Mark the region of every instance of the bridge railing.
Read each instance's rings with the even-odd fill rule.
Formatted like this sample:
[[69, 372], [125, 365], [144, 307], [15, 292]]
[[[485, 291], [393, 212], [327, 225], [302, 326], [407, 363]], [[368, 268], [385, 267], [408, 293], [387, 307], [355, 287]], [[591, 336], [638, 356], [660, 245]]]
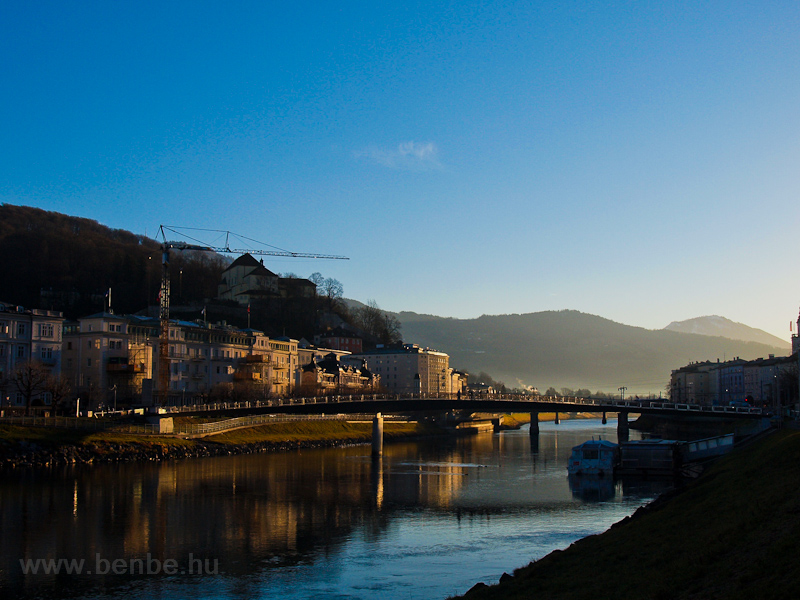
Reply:
[[700, 413], [705, 412], [735, 414], [763, 414], [763, 409], [754, 407], [728, 406], [711, 406], [683, 403], [672, 403], [663, 399], [636, 399], [622, 400], [602, 398], [590, 398], [559, 396], [539, 396], [516, 394], [446, 394], [442, 393], [390, 394], [373, 394], [272, 398], [263, 400], [232, 402], [222, 402], [160, 408], [158, 412], [169, 413], [194, 412], [221, 412], [235, 410], [303, 405], [350, 403], [399, 400], [444, 400], [509, 402], [535, 404], [564, 405], [565, 411], [578, 405], [588, 408], [596, 408], [608, 411], [613, 408], [624, 409], [632, 413], [641, 408]]

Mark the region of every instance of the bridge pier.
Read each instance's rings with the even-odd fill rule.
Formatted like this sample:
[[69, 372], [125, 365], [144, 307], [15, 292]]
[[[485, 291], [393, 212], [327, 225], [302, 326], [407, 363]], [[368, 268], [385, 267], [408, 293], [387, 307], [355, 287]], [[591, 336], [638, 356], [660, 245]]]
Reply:
[[627, 442], [629, 438], [629, 433], [628, 412], [619, 412], [618, 415], [618, 422], [617, 433], [619, 442]]
[[603, 411], [602, 414], [602, 423], [603, 425], [607, 424], [607, 416], [605, 411]]
[[530, 430], [529, 432], [531, 436], [538, 436], [540, 431], [539, 428], [539, 412], [530, 412]]
[[372, 456], [381, 456], [383, 449], [383, 431], [384, 427], [382, 413], [377, 413], [373, 420], [372, 441]]
[[559, 425], [560, 424], [559, 413], [557, 412], [555, 412], [554, 424], [557, 425]]

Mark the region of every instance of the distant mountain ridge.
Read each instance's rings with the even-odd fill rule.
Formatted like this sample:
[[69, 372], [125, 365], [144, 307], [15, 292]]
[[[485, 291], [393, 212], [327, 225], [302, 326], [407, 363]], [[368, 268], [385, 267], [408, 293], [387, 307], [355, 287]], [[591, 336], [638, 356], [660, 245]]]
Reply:
[[753, 328], [741, 323], [735, 322], [721, 316], [711, 315], [671, 323], [664, 328], [665, 330], [711, 336], [719, 336], [731, 339], [755, 342], [774, 346], [785, 349], [791, 349], [791, 343], [759, 329]]
[[785, 348], [768, 344], [668, 330], [652, 330], [621, 324], [601, 317], [572, 310], [564, 310], [512, 315], [482, 316], [476, 319], [456, 319], [406, 312], [395, 313], [401, 323], [404, 340], [443, 351], [451, 355], [451, 366], [473, 372], [484, 371], [510, 386], [533, 385], [542, 390], [550, 386], [576, 388], [616, 392], [619, 387], [626, 386], [628, 393], [663, 392], [672, 371], [693, 361], [722, 360], [736, 356], [746, 359], [788, 354]]

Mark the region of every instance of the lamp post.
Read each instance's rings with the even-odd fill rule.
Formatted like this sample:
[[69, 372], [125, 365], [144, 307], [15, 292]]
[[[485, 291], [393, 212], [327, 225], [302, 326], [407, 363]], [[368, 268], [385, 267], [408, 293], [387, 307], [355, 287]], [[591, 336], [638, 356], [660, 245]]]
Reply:
[[114, 412], [116, 412], [117, 408], [117, 384], [115, 384], [111, 389], [114, 393]]

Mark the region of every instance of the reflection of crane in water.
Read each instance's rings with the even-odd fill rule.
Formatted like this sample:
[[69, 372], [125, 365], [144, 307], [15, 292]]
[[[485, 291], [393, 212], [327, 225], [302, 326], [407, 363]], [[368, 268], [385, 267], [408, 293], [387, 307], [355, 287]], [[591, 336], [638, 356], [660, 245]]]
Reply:
[[[321, 254], [292, 252], [274, 247], [259, 241], [222, 230], [187, 228], [160, 225], [159, 234], [162, 239], [161, 247], [162, 253], [162, 270], [161, 285], [159, 295], [159, 311], [160, 325], [158, 367], [158, 390], [160, 403], [166, 403], [169, 384], [169, 316], [170, 283], [169, 272], [169, 250], [183, 250], [213, 252], [225, 254], [243, 254], [275, 256], [293, 258], [330, 259], [349, 260], [343, 256]], [[203, 242], [183, 232], [193, 231], [225, 234], [224, 246], [216, 246]], [[246, 249], [229, 247], [231, 237], [249, 241], [261, 246], [269, 246], [273, 250]], [[190, 243], [182, 241], [167, 241], [167, 232], [191, 240], [198, 243]]]

